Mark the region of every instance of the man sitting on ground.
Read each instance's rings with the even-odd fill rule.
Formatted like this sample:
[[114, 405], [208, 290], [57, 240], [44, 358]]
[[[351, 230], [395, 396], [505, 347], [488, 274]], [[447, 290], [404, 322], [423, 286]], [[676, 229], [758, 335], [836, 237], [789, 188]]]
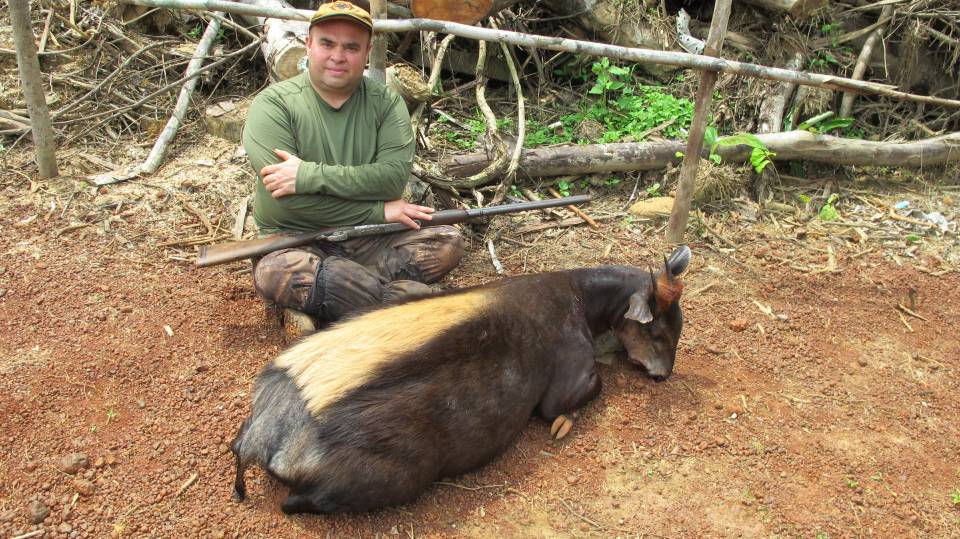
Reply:
[[254, 285], [259, 294], [282, 307], [305, 313], [321, 321], [335, 321], [355, 310], [410, 295], [430, 292], [427, 284], [438, 281], [458, 264], [464, 250], [459, 230], [448, 225], [420, 229], [413, 219], [429, 220], [434, 209], [406, 202], [401, 197], [410, 172], [416, 145], [405, 102], [393, 90], [362, 76], [371, 46], [373, 22], [368, 12], [345, 1], [322, 4], [312, 17], [306, 43], [309, 71], [264, 89], [251, 104], [242, 140], [254, 170], [258, 172], [253, 215], [261, 235], [315, 230], [323, 227], [382, 223], [405, 223], [411, 231], [331, 243], [323, 242], [273, 252], [254, 262]]

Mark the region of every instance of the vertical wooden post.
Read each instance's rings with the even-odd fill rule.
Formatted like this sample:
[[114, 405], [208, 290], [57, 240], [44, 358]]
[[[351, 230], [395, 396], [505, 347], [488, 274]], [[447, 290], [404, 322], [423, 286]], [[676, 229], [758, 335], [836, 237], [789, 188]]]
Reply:
[[34, 39], [30, 14], [29, 0], [10, 0], [9, 4], [12, 29], [15, 45], [17, 62], [22, 83], [22, 88], [31, 122], [31, 134], [35, 147], [40, 177], [45, 179], [55, 177], [59, 175], [56, 159], [56, 145], [44, 92], [36, 45]]
[[[710, 111], [710, 106], [713, 91], [719, 72], [703, 70], [701, 74], [701, 82], [696, 96], [695, 109], [688, 138], [688, 142], [682, 164], [675, 202], [669, 221], [665, 238], [668, 243], [682, 243], [688, 219], [704, 138], [705, 130]], [[703, 55], [719, 56], [731, 9], [731, 0], [716, 0], [710, 29]]]
[[[387, 34], [380, 32], [374, 32], [372, 36], [372, 50], [370, 56], [370, 77], [382, 83], [386, 83], [386, 76], [385, 72], [386, 66], [387, 38]], [[374, 20], [387, 18], [387, 13], [386, 0], [371, 0], [370, 5], [371, 15]]]

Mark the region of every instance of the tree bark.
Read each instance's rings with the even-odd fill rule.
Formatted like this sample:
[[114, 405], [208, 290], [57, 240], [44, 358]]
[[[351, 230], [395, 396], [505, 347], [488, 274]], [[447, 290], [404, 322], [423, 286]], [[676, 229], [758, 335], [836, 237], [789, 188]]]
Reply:
[[[840, 138], [827, 135], [815, 135], [807, 131], [789, 131], [785, 132], [757, 135], [761, 142], [776, 155], [771, 158], [775, 161], [804, 160], [839, 165], [901, 166], [915, 168], [960, 161], [960, 132], [911, 142], [879, 142]], [[654, 142], [554, 146], [523, 150], [518, 173], [530, 177], [545, 177], [633, 171], [659, 170], [679, 161], [676, 154], [685, 150], [685, 143], [681, 141], [660, 141]], [[443, 168], [448, 175], [454, 177], [467, 177], [483, 169], [490, 160], [484, 152], [451, 157], [443, 162]], [[752, 148], [744, 145], [718, 147], [717, 152], [725, 162], [748, 162]], [[705, 150], [700, 156], [706, 157]]]
[[51, 125], [49, 111], [43, 89], [43, 84], [32, 27], [28, 0], [10, 0], [10, 17], [16, 52], [16, 56], [31, 125], [31, 134], [35, 148], [40, 177], [44, 179], [52, 178], [59, 175], [56, 159], [56, 144]]
[[[372, 44], [369, 60], [369, 73], [372, 79], [384, 84], [386, 83], [387, 37], [384, 33], [376, 32], [371, 36]], [[369, 12], [374, 20], [387, 18], [386, 0], [371, 0]]]

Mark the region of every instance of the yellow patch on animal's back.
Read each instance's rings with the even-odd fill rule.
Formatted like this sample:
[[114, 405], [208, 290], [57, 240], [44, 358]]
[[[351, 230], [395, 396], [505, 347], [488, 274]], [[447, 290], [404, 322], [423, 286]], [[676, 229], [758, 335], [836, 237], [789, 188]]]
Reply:
[[277, 367], [286, 369], [299, 388], [310, 412], [315, 416], [330, 404], [342, 396], [372, 379], [379, 367], [418, 348], [435, 336], [483, 311], [494, 299], [490, 289], [433, 298], [427, 298], [371, 312], [313, 335], [279, 355], [274, 362]]

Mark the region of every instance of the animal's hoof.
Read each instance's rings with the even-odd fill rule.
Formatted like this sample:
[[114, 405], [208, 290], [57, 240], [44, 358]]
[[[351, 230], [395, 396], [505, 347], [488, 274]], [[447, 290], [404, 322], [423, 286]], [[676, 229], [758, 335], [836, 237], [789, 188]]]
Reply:
[[559, 415], [554, 421], [551, 426], [551, 435], [557, 440], [559, 440], [566, 436], [572, 428], [573, 424], [572, 420], [563, 415]]

